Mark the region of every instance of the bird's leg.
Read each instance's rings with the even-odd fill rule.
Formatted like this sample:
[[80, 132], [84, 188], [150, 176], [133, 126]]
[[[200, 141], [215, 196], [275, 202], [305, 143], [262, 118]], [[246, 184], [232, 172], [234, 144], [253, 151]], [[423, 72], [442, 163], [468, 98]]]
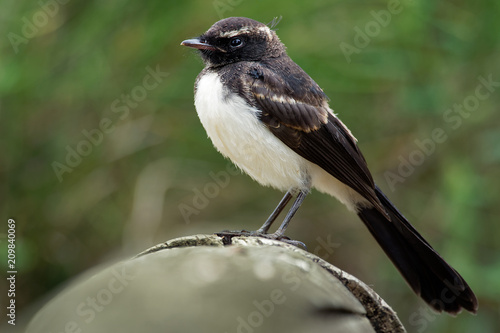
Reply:
[[300, 190], [295, 201], [290, 209], [287, 214], [281, 225], [278, 229], [273, 235], [274, 238], [279, 239], [283, 238], [288, 225], [295, 214], [308, 194], [309, 193], [309, 189], [304, 189], [306, 190]]
[[[307, 250], [306, 245], [300, 241], [292, 240], [285, 236], [284, 235], [286, 228], [306, 197], [310, 190], [309, 186], [308, 188], [299, 190], [294, 188], [288, 191], [281, 200], [278, 205], [263, 225], [256, 231], [223, 231], [215, 234], [224, 238], [224, 244], [231, 244], [232, 237], [246, 237], [251, 236], [277, 240], [299, 247], [301, 247]], [[276, 232], [269, 234], [267, 232], [272, 224], [283, 210], [298, 190], [297, 197], [281, 225]]]
[[286, 193], [272, 213], [265, 222], [256, 232], [256, 233], [265, 234], [267, 233], [272, 224], [283, 210], [286, 206], [292, 197], [293, 197], [295, 190], [290, 190], [286, 192]]

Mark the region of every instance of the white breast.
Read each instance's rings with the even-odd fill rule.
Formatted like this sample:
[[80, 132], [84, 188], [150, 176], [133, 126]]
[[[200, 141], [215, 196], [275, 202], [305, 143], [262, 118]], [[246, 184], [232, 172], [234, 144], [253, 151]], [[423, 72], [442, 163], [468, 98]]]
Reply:
[[257, 117], [259, 111], [249, 106], [244, 99], [235, 94], [227, 95], [217, 74], [213, 73], [207, 73], [199, 80], [195, 100], [196, 109], [200, 119], [208, 135], [219, 152], [230, 159], [239, 167], [262, 185], [269, 186], [285, 191], [295, 187], [302, 188], [307, 174], [307, 161], [294, 152], [273, 135]]
[[272, 134], [257, 117], [259, 110], [248, 105], [244, 99], [235, 94], [227, 94], [217, 74], [213, 73], [207, 73], [199, 80], [195, 100], [195, 105], [200, 119], [208, 135], [219, 152], [230, 159], [240, 168], [254, 179], [264, 186], [271, 186], [280, 190], [285, 191], [295, 188], [305, 188], [308, 176], [313, 186], [320, 191], [334, 196], [351, 210], [355, 210], [358, 203], [367, 204], [366, 200], [349, 187], [342, 183], [315, 164], [308, 161], [293, 151]]

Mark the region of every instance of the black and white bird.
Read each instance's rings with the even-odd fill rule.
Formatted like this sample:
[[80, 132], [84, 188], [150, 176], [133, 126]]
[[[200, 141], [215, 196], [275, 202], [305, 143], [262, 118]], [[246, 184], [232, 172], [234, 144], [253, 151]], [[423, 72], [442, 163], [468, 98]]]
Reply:
[[257, 233], [267, 234], [270, 226], [294, 195], [296, 199], [278, 230], [271, 236], [277, 239], [283, 238], [286, 227], [312, 187], [335, 197], [358, 215], [414, 291], [436, 310], [456, 314], [463, 308], [474, 313], [478, 310], [476, 297], [465, 281], [424, 239], [375, 184], [355, 138], [329, 107], [327, 96], [314, 80], [289, 58], [284, 45], [270, 27], [255, 20], [239, 17], [232, 17], [217, 22], [200, 37], [183, 41], [182, 45], [198, 49], [205, 64], [195, 83], [195, 108], [208, 135], [217, 149], [260, 184], [287, 192], [274, 211]]

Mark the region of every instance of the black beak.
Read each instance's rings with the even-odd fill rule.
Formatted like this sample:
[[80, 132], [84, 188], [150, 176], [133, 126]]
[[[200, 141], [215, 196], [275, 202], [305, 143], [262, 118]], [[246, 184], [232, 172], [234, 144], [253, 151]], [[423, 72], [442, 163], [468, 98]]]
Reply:
[[185, 41], [181, 42], [181, 45], [189, 47], [194, 48], [201, 50], [209, 50], [213, 51], [217, 50], [217, 48], [203, 41], [202, 42], [199, 38], [195, 38], [193, 39], [183, 40]]

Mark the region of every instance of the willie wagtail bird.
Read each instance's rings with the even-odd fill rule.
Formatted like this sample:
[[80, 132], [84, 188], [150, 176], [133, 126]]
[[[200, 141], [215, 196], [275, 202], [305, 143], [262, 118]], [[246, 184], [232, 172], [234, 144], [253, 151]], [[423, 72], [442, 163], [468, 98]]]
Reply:
[[[286, 194], [266, 222], [257, 232], [283, 240], [286, 227], [312, 187], [335, 197], [358, 215], [414, 291], [436, 310], [456, 314], [463, 308], [474, 313], [478, 310], [476, 297], [466, 282], [426, 241], [375, 184], [355, 138], [328, 105], [328, 98], [318, 84], [287, 55], [285, 47], [273, 30], [264, 24], [248, 18], [232, 17], [217, 22], [200, 37], [183, 41], [182, 45], [198, 49], [205, 64], [195, 83], [195, 108], [208, 135], [217, 149], [260, 184], [282, 190]], [[272, 235], [267, 234], [272, 223], [295, 194], [296, 199], [278, 230]]]

